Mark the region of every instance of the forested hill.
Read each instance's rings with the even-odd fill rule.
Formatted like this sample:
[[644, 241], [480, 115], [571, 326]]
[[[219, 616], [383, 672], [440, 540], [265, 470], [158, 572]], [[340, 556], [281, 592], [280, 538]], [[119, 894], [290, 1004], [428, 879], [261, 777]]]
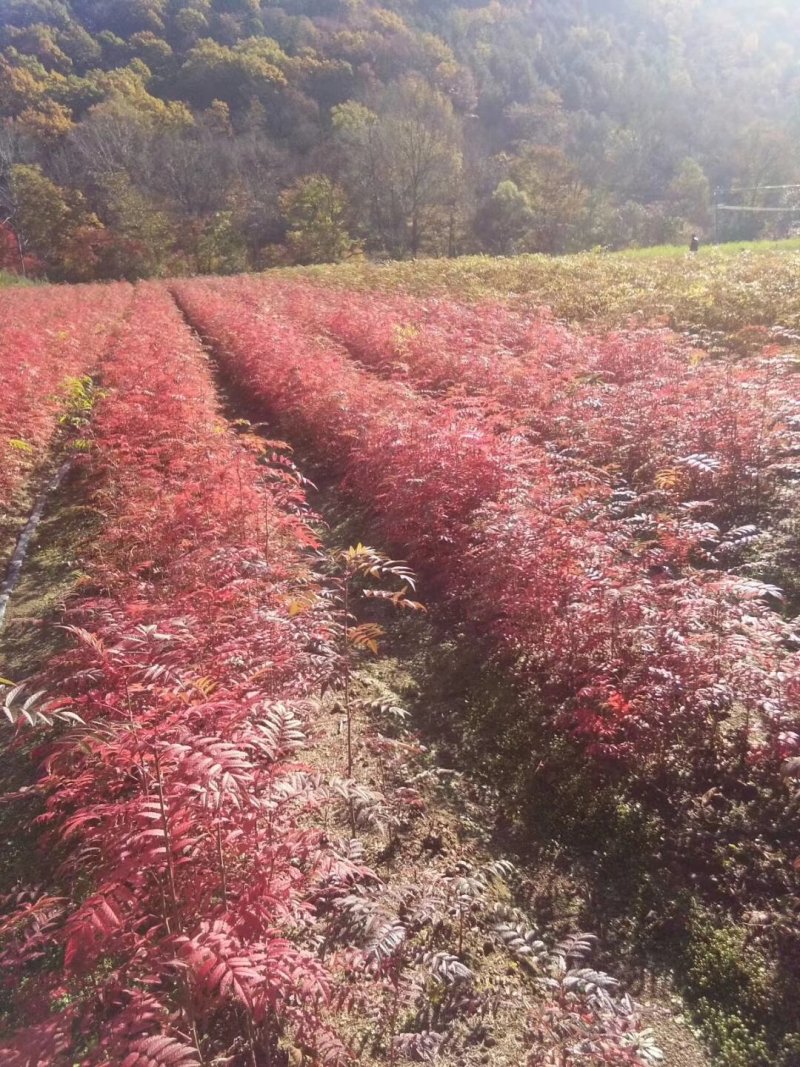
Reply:
[[[467, 252], [559, 251], [683, 239], [691, 228], [709, 233], [711, 189], [720, 188], [741, 204], [784, 206], [790, 193], [763, 190], [799, 180], [800, 92], [800, 21], [794, 1], [765, 3], [741, 0], [386, 0], [282, 0], [0, 0], [0, 265], [68, 279], [259, 268], [273, 263], [333, 260], [360, 250], [396, 257]], [[749, 236], [789, 215], [735, 215], [731, 236]]]

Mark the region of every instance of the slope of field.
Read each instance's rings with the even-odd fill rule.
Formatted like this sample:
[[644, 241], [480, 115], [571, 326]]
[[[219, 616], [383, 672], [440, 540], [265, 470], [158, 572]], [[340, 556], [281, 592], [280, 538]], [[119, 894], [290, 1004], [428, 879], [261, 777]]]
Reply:
[[[11, 322], [25, 318], [41, 383], [64, 374], [55, 340], [76, 319], [82, 360], [102, 388], [88, 397], [68, 497], [92, 522], [68, 551], [78, 579], [50, 617], [12, 618], [0, 652], [13, 658], [18, 633], [41, 627], [43, 652], [34, 679], [0, 683], [9, 739], [0, 830], [15, 861], [2, 887], [0, 1049], [11, 1066], [131, 1065], [403, 1063], [544, 1067], [661, 1062], [700, 1067], [704, 1057], [665, 1009], [664, 981], [682, 993], [722, 1067], [793, 1067], [800, 1046], [797, 779], [800, 751], [796, 554], [798, 390], [784, 281], [798, 268], [792, 255], [774, 269], [717, 257], [689, 261], [671, 322], [685, 326], [730, 274], [760, 294], [723, 332], [698, 319], [691, 340], [653, 324], [576, 327], [538, 306], [532, 292], [499, 300], [502, 275], [537, 278], [577, 302], [580, 261], [501, 261], [454, 265], [431, 295], [429, 267], [348, 268], [306, 276], [209, 279], [113, 290], [35, 290], [3, 294]], [[623, 316], [632, 263], [598, 258], [586, 285], [608, 286], [608, 320]], [[32, 385], [29, 417], [45, 462], [59, 406]], [[640, 1010], [601, 965], [657, 978], [652, 1005]], [[17, 829], [26, 812], [52, 862], [26, 864]], [[746, 318], [768, 290], [782, 334]], [[654, 259], [640, 273], [665, 301], [669, 264]], [[323, 518], [312, 512], [298, 462], [320, 483]], [[46, 656], [47, 633], [62, 626], [63, 651]], [[369, 293], [371, 283], [394, 278], [397, 291]], [[458, 278], [470, 301], [442, 294]], [[374, 660], [388, 640], [396, 658]]]

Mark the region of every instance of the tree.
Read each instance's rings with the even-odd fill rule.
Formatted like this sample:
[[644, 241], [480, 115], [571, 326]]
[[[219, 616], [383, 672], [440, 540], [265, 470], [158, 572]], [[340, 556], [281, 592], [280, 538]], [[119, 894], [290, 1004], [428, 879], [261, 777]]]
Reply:
[[346, 221], [347, 205], [344, 191], [324, 175], [312, 175], [300, 179], [280, 195], [280, 202], [282, 213], [287, 225], [287, 244], [294, 262], [303, 264], [338, 262], [354, 249], [355, 245], [349, 234]]
[[0, 221], [0, 272], [16, 274], [27, 274], [22, 256], [21, 258], [16, 235], [8, 222]]
[[34, 108], [44, 100], [48, 85], [47, 80], [47, 73], [40, 64], [22, 64], [0, 54], [0, 115], [15, 116], [28, 108]]
[[532, 210], [531, 231], [536, 250], [554, 254], [570, 250], [582, 224], [587, 204], [586, 192], [572, 164], [561, 149], [542, 145], [527, 145], [511, 167], [511, 176], [519, 188], [526, 193]]
[[481, 206], [476, 219], [476, 232], [483, 247], [490, 251], [502, 254], [512, 254], [516, 251], [524, 249], [534, 217], [528, 194], [519, 188], [513, 181], [507, 179], [499, 183], [489, 198]]
[[109, 269], [112, 276], [134, 280], [138, 278], [163, 275], [169, 263], [177, 238], [173, 224], [165, 212], [161, 210], [139, 189], [133, 184], [123, 171], [106, 175], [103, 181], [102, 194], [105, 205], [104, 216], [108, 225], [120, 242], [115, 248], [115, 255]]
[[134, 121], [149, 123], [152, 127], [162, 129], [168, 128], [185, 129], [193, 125], [193, 116], [188, 106], [182, 101], [166, 100], [154, 95], [149, 91], [153, 73], [141, 59], [134, 59], [127, 66], [110, 71], [93, 72], [86, 80], [104, 99], [100, 107], [112, 109], [116, 107], [127, 108], [127, 113]]
[[37, 106], [24, 109], [18, 117], [18, 123], [23, 131], [32, 135], [46, 145], [52, 145], [63, 139], [74, 127], [71, 114], [68, 108], [54, 100], [45, 99]]
[[[737, 178], [733, 183], [733, 203], [748, 208], [781, 208], [787, 205], [779, 186], [796, 182], [800, 160], [795, 142], [787, 133], [763, 120], [749, 125], [741, 134], [736, 145], [736, 168]], [[750, 239], [771, 231], [776, 222], [789, 222], [789, 213], [776, 212], [744, 211], [728, 215], [725, 237], [737, 239]]]
[[667, 201], [673, 215], [689, 224], [692, 230], [706, 230], [711, 224], [711, 194], [710, 183], [701, 166], [693, 159], [687, 158], [682, 163], [676, 175], [670, 184], [667, 193]]
[[135, 34], [130, 38], [129, 43], [135, 55], [147, 64], [148, 68], [156, 72], [166, 69], [173, 57], [173, 50], [167, 42], [150, 31], [143, 31]]
[[236, 226], [233, 213], [229, 211], [216, 213], [207, 220], [197, 240], [196, 253], [196, 267], [199, 272], [205, 274], [233, 274], [247, 271], [248, 263], [246, 242]]
[[282, 68], [287, 58], [277, 43], [268, 38], [251, 38], [231, 48], [209, 39], [201, 40], [188, 54], [179, 74], [177, 87], [195, 107], [208, 108], [217, 100], [239, 108], [244, 107], [254, 98], [263, 102], [273, 99], [276, 92], [287, 84]]
[[11, 168], [10, 184], [14, 207], [11, 221], [18, 240], [21, 259], [24, 265], [26, 255], [34, 255], [56, 280], [87, 281], [95, 277], [95, 271], [101, 261], [95, 249], [107, 237], [99, 220], [87, 208], [81, 193], [59, 187], [47, 177], [38, 165], [16, 164]]
[[40, 167], [36, 165], [17, 164], [12, 167], [11, 176], [12, 193], [16, 208], [13, 221], [24, 247], [31, 250], [49, 266], [59, 266], [70, 215], [70, 209], [63, 191], [44, 175]]
[[788, 134], [766, 122], [761, 121], [752, 124], [743, 131], [736, 145], [738, 182], [736, 183], [743, 191], [743, 202], [749, 206], [761, 205], [765, 186], [789, 183], [797, 177], [798, 155], [796, 145]]
[[446, 245], [459, 204], [463, 165], [461, 125], [448, 99], [418, 77], [409, 77], [389, 87], [382, 94], [374, 111], [352, 101], [333, 109], [333, 122], [340, 141], [348, 153], [347, 170], [353, 202], [364, 202], [369, 212], [369, 226], [384, 248], [396, 256], [417, 255], [435, 243]]
[[[249, 263], [259, 263], [264, 247], [284, 244], [286, 228], [277, 197], [302, 174], [326, 174], [360, 210], [348, 229], [369, 252], [399, 256], [452, 254], [468, 248], [504, 253], [534, 249], [558, 253], [602, 244], [618, 247], [709, 229], [709, 183], [731, 192], [731, 203], [750, 210], [719, 215], [728, 237], [784, 232], [792, 218], [785, 190], [765, 189], [799, 180], [797, 81], [800, 46], [788, 3], [759, 5], [740, 0], [604, 0], [526, 0], [460, 5], [448, 0], [385, 7], [373, 0], [0, 0], [0, 118], [26, 142], [22, 163], [34, 163], [60, 188], [82, 193], [88, 209], [108, 220], [106, 178], [118, 174], [181, 235], [176, 245], [193, 265], [199, 240], [219, 213], [231, 212], [231, 227], [246, 240]], [[102, 236], [90, 227], [82, 248], [116, 257], [128, 238]]]
[[[3, 231], [2, 237], [4, 269], [11, 269], [24, 275], [27, 271], [24, 241], [18, 229], [16, 218], [19, 208], [13, 175], [15, 165], [22, 161], [23, 155], [17, 129], [10, 124], [0, 127], [0, 225]], [[13, 262], [13, 269], [9, 260], [9, 256]]]

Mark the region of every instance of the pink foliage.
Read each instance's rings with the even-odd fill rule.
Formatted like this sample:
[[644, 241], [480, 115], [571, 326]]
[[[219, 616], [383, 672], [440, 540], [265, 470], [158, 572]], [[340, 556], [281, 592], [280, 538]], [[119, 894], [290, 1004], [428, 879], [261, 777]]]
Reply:
[[124, 284], [102, 287], [11, 289], [0, 291], [0, 510], [7, 510], [34, 464], [42, 459], [64, 407], [64, 397], [58, 392], [68, 379], [94, 372], [131, 299], [132, 289]]
[[[528, 428], [528, 408], [513, 407], [495, 391], [476, 392], [479, 371], [463, 356], [457, 373], [473, 366], [473, 394], [468, 405], [448, 392], [434, 399], [409, 387], [418, 359], [433, 362], [430, 351], [411, 354], [404, 382], [368, 373], [351, 359], [350, 352], [308, 323], [317, 312], [298, 309], [298, 290], [245, 280], [181, 284], [176, 291], [194, 324], [209, 338], [232, 378], [270, 413], [304, 436], [356, 499], [371, 508], [386, 540], [443, 593], [451, 609], [521, 673], [536, 682], [556, 726], [577, 736], [597, 755], [663, 762], [677, 741], [686, 749], [705, 746], [735, 712], [741, 717], [753, 745], [767, 737], [775, 753], [794, 743], [796, 661], [783, 647], [791, 632], [769, 606], [770, 589], [696, 563], [710, 534], [707, 524], [692, 522], [678, 506], [632, 514], [617, 503], [611, 448], [604, 468], [596, 466], [596, 457], [571, 453]], [[633, 338], [631, 366], [648, 366], [656, 353], [674, 360], [675, 345], [658, 336]], [[607, 340], [604, 358], [621, 380], [630, 380], [618, 338]], [[546, 338], [565, 346], [566, 332], [545, 318]], [[335, 323], [340, 336], [350, 316], [343, 303]], [[356, 321], [367, 298], [352, 297]], [[319, 294], [320, 309], [333, 298]], [[761, 441], [758, 427], [747, 440]]]

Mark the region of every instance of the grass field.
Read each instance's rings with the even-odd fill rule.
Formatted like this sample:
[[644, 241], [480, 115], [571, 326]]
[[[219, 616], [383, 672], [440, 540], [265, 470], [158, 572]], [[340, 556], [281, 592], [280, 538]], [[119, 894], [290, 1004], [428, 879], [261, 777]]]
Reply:
[[8, 273], [0, 270], [0, 288], [26, 284], [25, 280], [14, 274]]
[[[729, 242], [717, 245], [710, 243], [702, 244], [697, 254], [700, 258], [737, 256], [743, 252], [754, 253], [783, 253], [800, 251], [800, 237], [779, 240], [768, 240]], [[681, 257], [687, 254], [687, 246], [683, 245], [670, 245], [652, 246], [627, 250], [608, 254], [637, 259]]]
[[684, 249], [648, 250], [612, 254], [590, 253], [567, 257], [525, 256], [507, 258], [475, 257], [382, 264], [358, 261], [334, 267], [296, 268], [286, 274], [340, 287], [390, 292], [402, 291], [421, 296], [447, 296], [470, 301], [499, 300], [524, 310], [548, 305], [557, 316], [570, 322], [606, 326], [625, 326], [632, 320], [664, 323], [676, 329], [721, 331], [728, 335], [754, 328], [800, 330], [800, 306], [796, 297], [800, 287], [800, 254], [794, 241], [784, 247], [780, 245], [707, 248], [694, 256]]

